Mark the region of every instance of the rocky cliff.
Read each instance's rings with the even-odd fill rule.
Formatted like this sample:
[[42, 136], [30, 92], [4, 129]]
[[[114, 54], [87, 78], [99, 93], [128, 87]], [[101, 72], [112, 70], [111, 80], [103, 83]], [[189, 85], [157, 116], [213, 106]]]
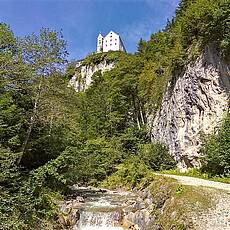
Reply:
[[113, 62], [109, 62], [105, 60], [102, 62], [100, 62], [96, 64], [84, 64], [84, 62], [77, 62], [75, 70], [75, 75], [71, 78], [69, 82], [69, 86], [72, 86], [77, 92], [84, 91], [87, 89], [92, 82], [92, 77], [95, 72], [100, 71], [103, 73], [104, 72], [110, 70], [114, 67], [114, 63]]
[[228, 105], [230, 86], [230, 77], [229, 66], [220, 59], [217, 53], [212, 49], [206, 48], [201, 56], [194, 62], [189, 64], [179, 76], [175, 76], [173, 80], [169, 84], [163, 99], [162, 105], [160, 110], [154, 118], [150, 116], [148, 120], [152, 140], [156, 140], [164, 143], [169, 146], [170, 153], [172, 154], [178, 163], [178, 167], [182, 169], [186, 169], [190, 167], [194, 167], [200, 166], [199, 157], [200, 157], [201, 135], [214, 133], [220, 125], [225, 113], [228, 109]]

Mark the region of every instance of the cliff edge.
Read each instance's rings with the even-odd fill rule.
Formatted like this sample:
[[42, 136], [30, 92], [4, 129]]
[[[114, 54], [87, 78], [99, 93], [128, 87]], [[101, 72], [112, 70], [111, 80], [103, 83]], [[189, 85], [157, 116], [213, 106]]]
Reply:
[[162, 142], [169, 146], [170, 153], [171, 153], [177, 162], [180, 169], [186, 169], [192, 167], [200, 167], [200, 156], [201, 138], [202, 134], [211, 134], [215, 133], [229, 108], [230, 79], [229, 64], [224, 63], [220, 58], [215, 50], [208, 47], [206, 47], [203, 53], [197, 59], [194, 63], [190, 63], [180, 75], [175, 77], [169, 84], [165, 93], [160, 110], [155, 117], [149, 116], [148, 123], [152, 140]]

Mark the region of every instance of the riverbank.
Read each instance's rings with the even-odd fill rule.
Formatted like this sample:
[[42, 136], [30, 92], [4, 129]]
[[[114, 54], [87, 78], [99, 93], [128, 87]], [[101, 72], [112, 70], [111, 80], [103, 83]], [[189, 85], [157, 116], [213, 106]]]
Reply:
[[[195, 229], [199, 230], [203, 229], [212, 230], [228, 230], [230, 218], [230, 194], [217, 189], [200, 186], [194, 186], [182, 184], [175, 179], [166, 177], [159, 175], [149, 174], [148, 177], [143, 177], [139, 182], [137, 186], [132, 188], [129, 192], [124, 192], [127, 186], [125, 183], [122, 189], [120, 182], [117, 188], [114, 184], [107, 187], [116, 190], [95, 189], [91, 189], [87, 191], [82, 190], [82, 193], [78, 194], [72, 199], [65, 201], [64, 205], [66, 210], [63, 214], [75, 220], [75, 223], [72, 223], [72, 229], [77, 230], [91, 230], [96, 227], [99, 229], [122, 229], [142, 229], [155, 230], [160, 229], [167, 230], [174, 229], [178, 230], [187, 229]], [[71, 229], [69, 225], [62, 229]], [[113, 180], [112, 175], [108, 180]], [[118, 183], [118, 178], [115, 179]], [[122, 181], [125, 182], [125, 177]]]
[[[169, 192], [164, 193], [164, 204], [158, 209], [156, 209], [157, 213], [155, 222], [156, 226], [151, 227], [150, 229], [155, 230], [158, 226], [165, 230], [174, 229], [192, 229], [201, 230], [205, 229], [210, 230], [227, 230], [230, 226], [230, 195], [227, 190], [223, 189], [222, 184], [216, 188], [211, 187], [210, 181], [205, 181], [207, 184], [207, 188], [205, 183], [199, 184], [200, 180], [201, 179], [185, 177], [165, 177], [159, 176], [162, 178], [157, 187], [155, 182], [150, 189], [151, 189], [154, 201], [161, 196], [158, 195], [163, 193], [160, 189], [163, 189]], [[176, 179], [174, 182], [170, 181]]]
[[[99, 189], [92, 187], [81, 187], [73, 186], [73, 191], [72, 198], [65, 201], [60, 205], [60, 212], [59, 217], [60, 229], [85, 230], [92, 230], [96, 229], [107, 230], [105, 229], [114, 230], [124, 230], [131, 229], [136, 230], [143, 229], [145, 224], [150, 221], [150, 214], [144, 211], [145, 205], [139, 194], [134, 192], [120, 191], [115, 191], [104, 189]], [[138, 213], [138, 218], [132, 215], [130, 216], [131, 213]], [[141, 213], [142, 217], [143, 218], [139, 218]]]

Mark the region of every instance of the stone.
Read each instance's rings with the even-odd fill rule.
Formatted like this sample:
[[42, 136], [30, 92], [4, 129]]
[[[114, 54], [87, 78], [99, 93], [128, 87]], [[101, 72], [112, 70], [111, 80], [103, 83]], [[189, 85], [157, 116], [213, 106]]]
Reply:
[[83, 197], [79, 196], [78, 196], [75, 198], [77, 202], [81, 202], [84, 203], [85, 201]]
[[103, 61], [103, 62], [96, 64], [86, 65], [82, 65], [79, 61], [76, 65], [75, 75], [71, 78], [68, 84], [69, 87], [73, 87], [77, 92], [85, 91], [91, 84], [92, 82], [92, 77], [94, 73], [100, 70], [103, 73], [110, 70], [114, 67], [114, 63], [113, 62], [109, 62]]
[[214, 50], [208, 47], [207, 46], [202, 54], [194, 63], [190, 63], [180, 75], [175, 77], [169, 84], [165, 93], [160, 110], [157, 112], [156, 116], [150, 114], [148, 117], [148, 125], [151, 138], [153, 142], [158, 141], [166, 144], [169, 148], [170, 153], [176, 161], [178, 166], [181, 170], [186, 170], [193, 167], [200, 167], [201, 163], [199, 159], [201, 155], [200, 148], [202, 143], [201, 134], [212, 134], [216, 132], [220, 126], [224, 116], [228, 108], [228, 101], [230, 89], [230, 77], [229, 66], [223, 62]]
[[80, 211], [77, 209], [70, 207], [71, 208], [67, 209], [67, 212], [63, 212], [63, 211], [59, 213], [58, 217], [58, 221], [59, 223], [62, 227], [62, 229], [68, 229], [76, 224], [80, 217]]

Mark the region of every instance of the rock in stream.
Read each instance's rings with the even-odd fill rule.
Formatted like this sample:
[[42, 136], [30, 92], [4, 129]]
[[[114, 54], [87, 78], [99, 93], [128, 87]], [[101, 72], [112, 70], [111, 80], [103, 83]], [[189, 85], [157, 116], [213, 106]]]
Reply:
[[133, 192], [114, 191], [84, 187], [75, 187], [74, 190], [74, 197], [67, 201], [63, 202], [60, 208], [61, 212], [59, 216], [59, 221], [62, 226], [62, 229], [83, 230], [123, 230], [128, 229], [139, 230], [143, 230], [151, 221], [150, 211], [148, 207], [149, 206], [145, 199], [141, 198], [140, 194], [132, 193]]

